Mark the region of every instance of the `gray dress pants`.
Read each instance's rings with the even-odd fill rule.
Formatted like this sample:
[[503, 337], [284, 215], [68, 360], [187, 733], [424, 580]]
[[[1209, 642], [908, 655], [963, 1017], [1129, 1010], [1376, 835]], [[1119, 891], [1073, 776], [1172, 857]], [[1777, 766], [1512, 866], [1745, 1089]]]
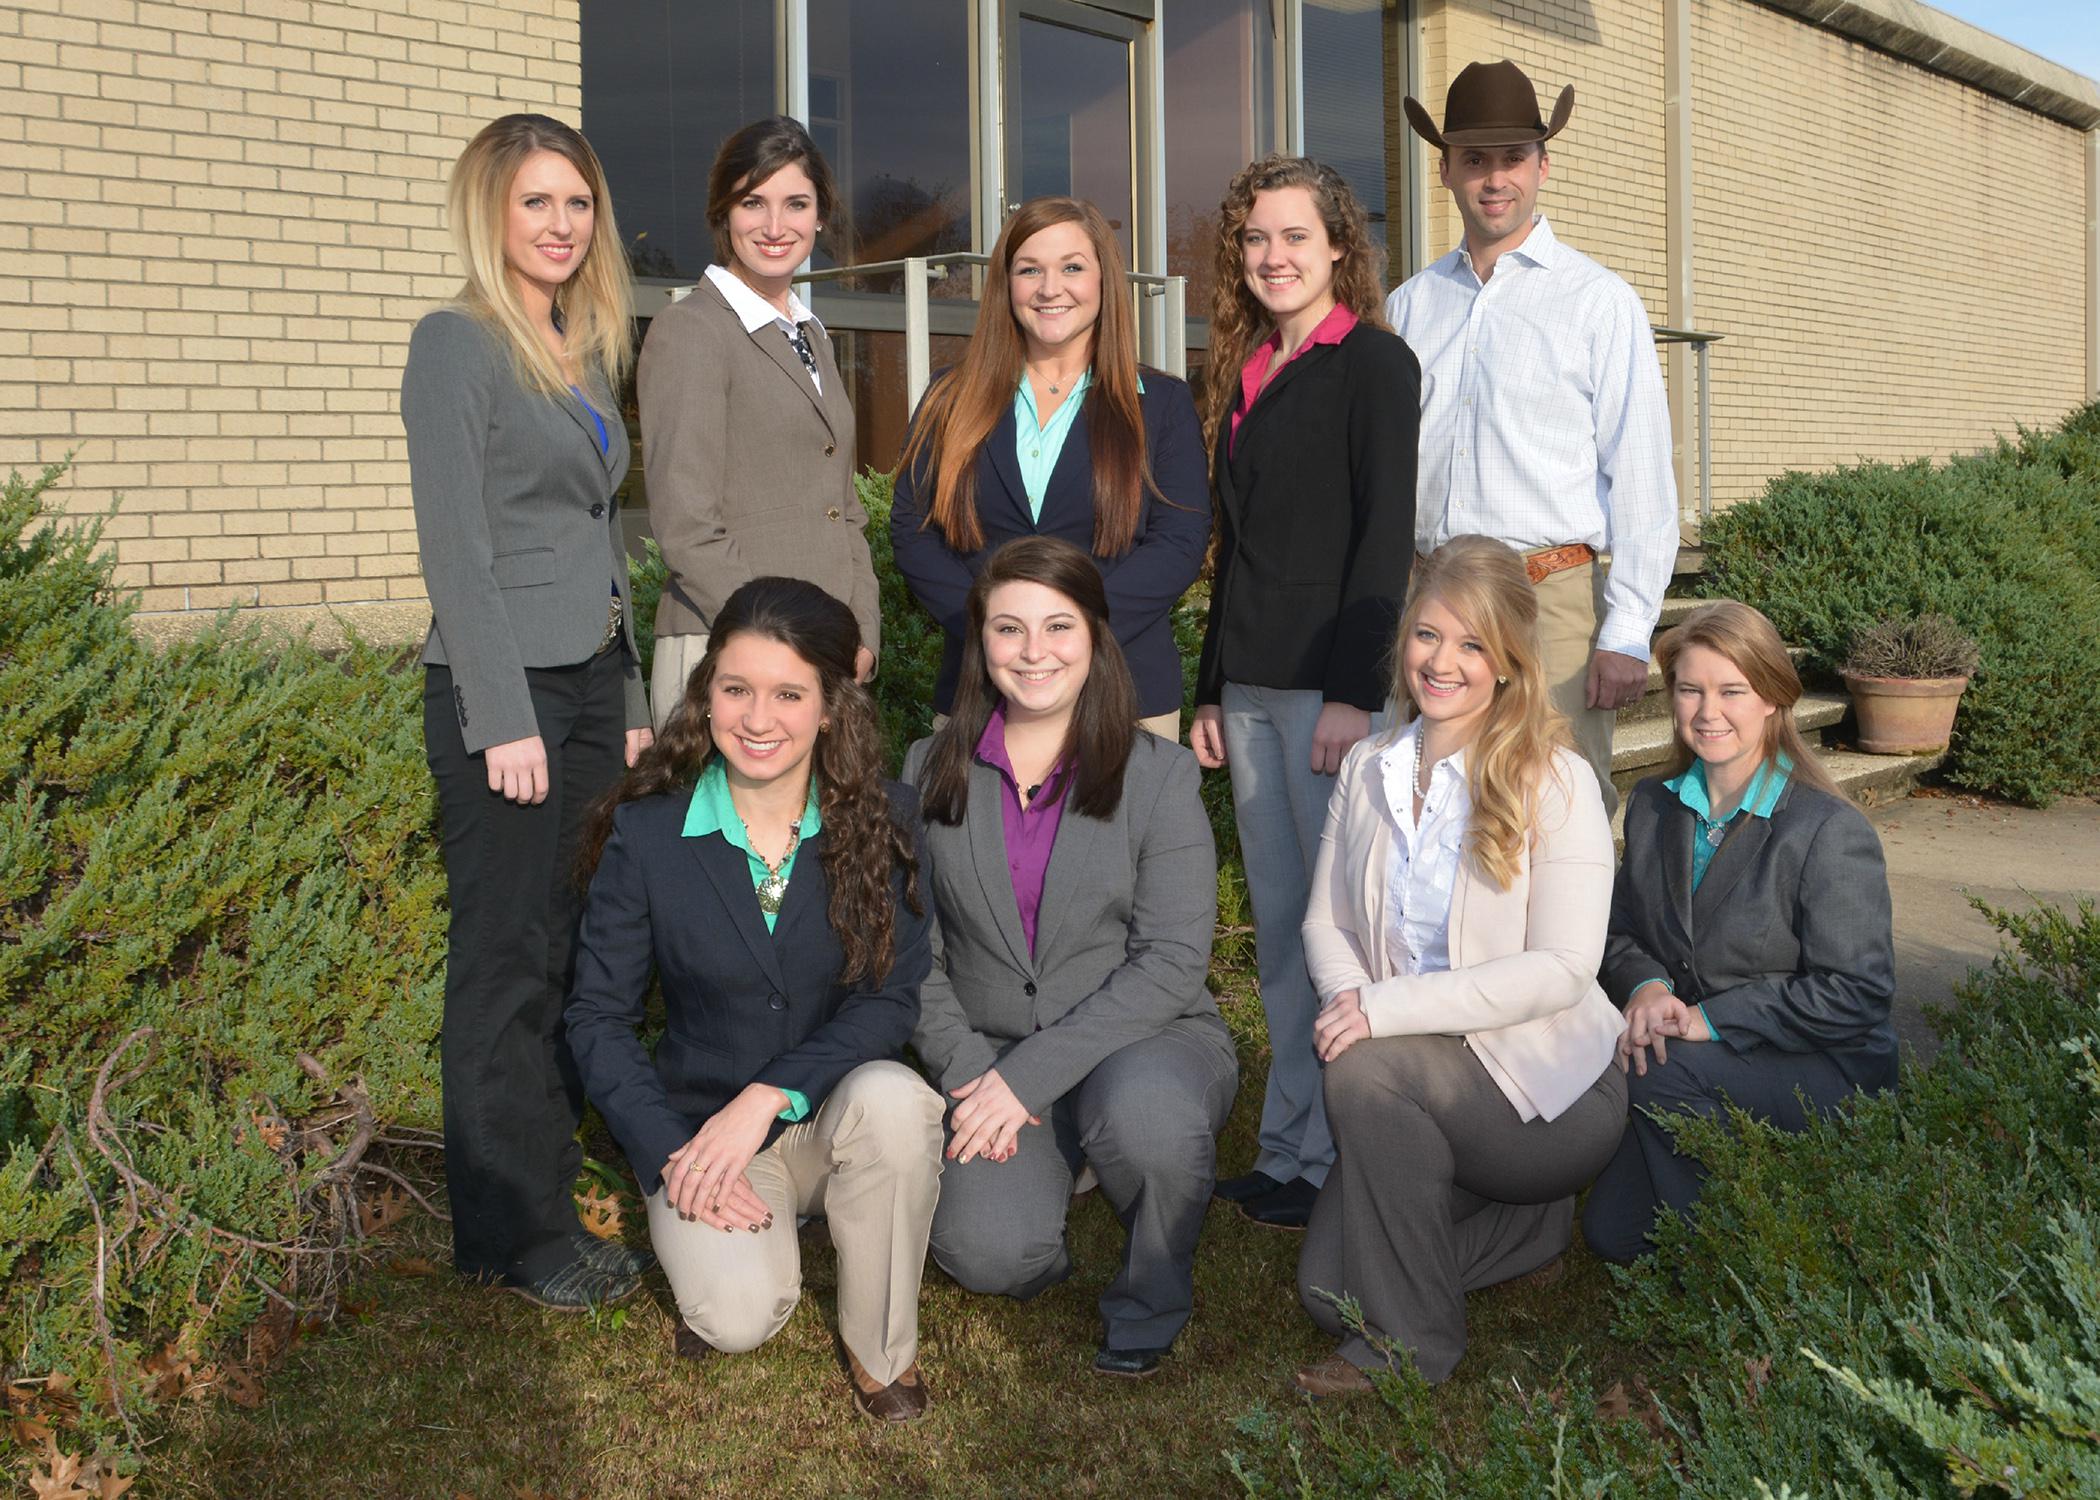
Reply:
[[1625, 1129], [1626, 1080], [1612, 1061], [1590, 1089], [1556, 1119], [1523, 1121], [1461, 1037], [1413, 1036], [1360, 1040], [1326, 1068], [1325, 1102], [1339, 1155], [1315, 1206], [1298, 1268], [1300, 1298], [1318, 1326], [1341, 1339], [1339, 1353], [1362, 1368], [1383, 1369], [1386, 1359], [1362, 1336], [1348, 1330], [1326, 1292], [1356, 1298], [1369, 1331], [1411, 1351], [1423, 1378], [1436, 1383], [1451, 1375], [1466, 1347], [1464, 1293], [1530, 1272], [1565, 1251], [1572, 1238], [1574, 1195], [1608, 1163]]
[[932, 1229], [931, 1254], [938, 1265], [967, 1290], [1027, 1299], [1071, 1274], [1064, 1227], [1075, 1179], [1084, 1163], [1093, 1166], [1103, 1193], [1127, 1232], [1121, 1268], [1100, 1299], [1105, 1348], [1163, 1348], [1170, 1345], [1193, 1311], [1193, 1257], [1215, 1177], [1215, 1138], [1228, 1116], [1237, 1081], [1237, 1063], [1228, 1031], [1215, 1015], [1177, 1019], [1156, 1035], [1119, 1048], [1049, 1110], [1042, 1126], [1023, 1126], [1016, 1154], [1005, 1162], [946, 1163]]

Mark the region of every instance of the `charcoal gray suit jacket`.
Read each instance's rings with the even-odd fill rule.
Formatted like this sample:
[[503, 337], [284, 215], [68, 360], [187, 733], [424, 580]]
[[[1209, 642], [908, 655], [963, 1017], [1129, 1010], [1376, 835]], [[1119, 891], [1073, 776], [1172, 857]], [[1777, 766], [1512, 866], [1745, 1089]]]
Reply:
[[[1206, 985], [1216, 914], [1216, 845], [1198, 793], [1199, 772], [1190, 750], [1136, 730], [1121, 802], [1105, 820], [1063, 810], [1045, 881], [1032, 954], [1023, 931], [1005, 849], [1000, 772], [973, 760], [965, 816], [957, 827], [927, 820], [922, 885], [934, 901], [933, 964], [924, 985], [913, 1045], [944, 1093], [996, 1066], [1018, 1099], [1039, 1117], [1119, 1048], [1156, 1035], [1179, 1018], [1206, 1018], [1229, 1053], [1229, 1037]], [[916, 786], [931, 741], [919, 741], [906, 756], [905, 779]]]
[[[627, 436], [615, 398], [601, 385], [585, 387], [605, 422], [608, 446], [601, 451], [596, 420], [574, 396], [551, 397], [521, 385], [499, 336], [464, 312], [443, 308], [424, 317], [412, 335], [401, 391], [422, 570], [434, 615], [421, 660], [451, 668], [455, 710], [468, 754], [540, 733], [524, 669], [570, 666], [591, 659], [604, 638], [611, 592], [628, 590], [616, 494], [630, 463]], [[650, 723], [630, 623], [627, 629], [626, 727]]]
[[1625, 851], [1616, 882], [1601, 980], [1620, 1006], [1646, 980], [1668, 979], [1681, 999], [1702, 1004], [1721, 1041], [1742, 1052], [1757, 1047], [1826, 1054], [1860, 1088], [1890, 1087], [1896, 1082], [1897, 1050], [1889, 1013], [1894, 987], [1891, 903], [1882, 850], [1872, 826], [1852, 802], [1791, 780], [1768, 818], [1743, 815], [1714, 856], [1695, 894], [1690, 880], [1694, 816], [1659, 777], [1640, 782], [1626, 804]]

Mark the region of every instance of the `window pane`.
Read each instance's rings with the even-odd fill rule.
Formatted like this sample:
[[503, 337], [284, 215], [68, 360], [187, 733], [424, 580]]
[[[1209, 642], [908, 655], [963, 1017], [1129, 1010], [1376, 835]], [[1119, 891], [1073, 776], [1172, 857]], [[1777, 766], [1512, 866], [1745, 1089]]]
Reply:
[[[972, 174], [967, 0], [886, 0], [880, 5], [844, 0], [808, 0], [811, 119], [846, 199], [846, 223], [827, 236], [832, 253], [817, 256], [818, 266], [887, 260], [971, 248]], [[970, 277], [934, 283], [934, 296], [969, 296]], [[864, 290], [901, 291], [901, 276], [856, 279]]]
[[1165, 154], [1168, 273], [1188, 276], [1188, 307], [1191, 318], [1209, 317], [1218, 205], [1231, 177], [1250, 161], [1273, 149], [1273, 89], [1274, 49], [1269, 0], [1172, 0], [1159, 23], [1163, 46], [1166, 133]]
[[[895, 466], [902, 450], [909, 414], [906, 410], [906, 353], [904, 336], [899, 333], [833, 329], [834, 351], [855, 416], [857, 464], [887, 472]], [[940, 371], [959, 362], [968, 343], [967, 338], [936, 335], [929, 340], [931, 370]]]
[[638, 275], [693, 280], [714, 257], [705, 218], [707, 174], [721, 142], [740, 125], [777, 111], [774, 95], [776, 26], [773, 0], [589, 0], [581, 9], [583, 125], [605, 168], [618, 219]]
[[1129, 44], [1125, 41], [1023, 16], [1015, 33], [1017, 99], [1009, 102], [1010, 117], [1020, 121], [1018, 192], [1008, 194], [1015, 202], [1046, 195], [1073, 196], [1093, 202], [1116, 229], [1127, 266], [1133, 253], [1133, 191]]
[[1394, 0], [1303, 0], [1304, 118], [1307, 154], [1342, 172], [1366, 208], [1376, 240], [1388, 244], [1388, 213], [1397, 216], [1405, 202], [1403, 179], [1407, 129], [1400, 103], [1406, 92], [1404, 73], [1399, 70], [1399, 15]]

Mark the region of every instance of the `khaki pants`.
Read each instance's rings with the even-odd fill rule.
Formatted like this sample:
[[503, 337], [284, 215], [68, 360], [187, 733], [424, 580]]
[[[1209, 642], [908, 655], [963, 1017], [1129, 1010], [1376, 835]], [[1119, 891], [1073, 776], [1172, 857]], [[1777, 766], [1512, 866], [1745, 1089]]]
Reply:
[[650, 706], [654, 728], [660, 733], [672, 711], [682, 699], [691, 673], [704, 656], [709, 637], [707, 631], [684, 635], [660, 636], [655, 641], [650, 683]]
[[[1178, 710], [1158, 715], [1142, 717], [1138, 720], [1139, 727], [1171, 743], [1180, 743], [1180, 716]], [[936, 713], [933, 719], [932, 729], [937, 732], [946, 724], [949, 715]]]
[[685, 1323], [721, 1352], [743, 1352], [760, 1346], [783, 1326], [799, 1301], [801, 1285], [797, 1215], [824, 1215], [837, 1253], [839, 1333], [843, 1344], [872, 1379], [887, 1386], [916, 1363], [919, 1292], [941, 1172], [943, 1105], [940, 1096], [902, 1062], [878, 1061], [855, 1067], [811, 1116], [789, 1128], [746, 1169], [749, 1182], [774, 1214], [773, 1226], [757, 1234], [729, 1233], [678, 1217], [661, 1188], [646, 1203], [652, 1243]]
[[1611, 780], [1612, 740], [1617, 711], [1592, 709], [1587, 706], [1587, 677], [1603, 607], [1606, 570], [1594, 561], [1554, 573], [1536, 586], [1539, 608], [1538, 625], [1542, 665], [1552, 702], [1569, 720], [1577, 749], [1596, 771], [1608, 818], [1619, 801]]

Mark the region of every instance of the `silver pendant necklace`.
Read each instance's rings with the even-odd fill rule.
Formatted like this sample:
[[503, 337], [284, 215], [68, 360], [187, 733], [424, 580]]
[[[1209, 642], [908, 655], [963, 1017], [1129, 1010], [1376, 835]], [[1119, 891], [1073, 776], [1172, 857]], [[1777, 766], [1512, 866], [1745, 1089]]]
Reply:
[[757, 842], [747, 821], [740, 816], [750, 850], [766, 869], [767, 875], [755, 888], [761, 911], [769, 915], [778, 915], [788, 883], [786, 871], [799, 846], [801, 831], [799, 820], [792, 828], [786, 849], [777, 864], [757, 851]]

